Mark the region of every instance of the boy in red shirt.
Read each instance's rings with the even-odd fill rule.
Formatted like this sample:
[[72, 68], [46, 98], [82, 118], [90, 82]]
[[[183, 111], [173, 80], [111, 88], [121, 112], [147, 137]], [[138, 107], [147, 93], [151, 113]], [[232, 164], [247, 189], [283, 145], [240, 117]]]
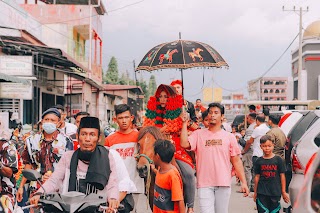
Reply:
[[154, 192], [153, 213], [185, 213], [185, 207], [183, 199], [182, 179], [177, 169], [170, 163], [174, 155], [175, 149], [173, 144], [169, 140], [158, 139], [154, 145], [154, 150], [155, 154], [154, 157], [154, 161], [155, 165], [159, 167], [159, 171], [156, 171], [156, 176], [155, 181]]
[[136, 163], [135, 155], [137, 152], [136, 145], [138, 141], [138, 131], [135, 129], [133, 129], [133, 125], [132, 123], [134, 119], [134, 115], [132, 115], [130, 107], [126, 104], [120, 104], [115, 106], [115, 116], [116, 114], [115, 120], [119, 127], [119, 130], [105, 138], [105, 145], [111, 149], [118, 151], [124, 162], [128, 171], [130, 178], [135, 184], [137, 191], [133, 192], [125, 192], [120, 193], [120, 201], [124, 199], [127, 193], [129, 194], [132, 193], [133, 199], [134, 199], [135, 207], [138, 206], [139, 201], [141, 196], [145, 196], [144, 194], [145, 190], [144, 179], [139, 177], [136, 167], [137, 161]]

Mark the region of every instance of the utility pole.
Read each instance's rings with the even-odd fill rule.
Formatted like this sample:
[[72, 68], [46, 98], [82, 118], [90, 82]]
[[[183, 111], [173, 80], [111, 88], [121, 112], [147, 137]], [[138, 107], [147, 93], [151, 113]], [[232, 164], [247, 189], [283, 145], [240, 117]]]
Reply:
[[135, 85], [138, 86], [137, 83], [138, 82], [137, 78], [136, 69], [135, 60], [133, 60], [133, 65], [134, 73], [135, 81]]
[[[309, 7], [308, 7], [305, 9], [304, 10], [301, 6], [298, 11], [295, 6], [290, 10], [286, 10], [283, 5], [283, 11], [292, 11], [298, 14], [299, 14], [300, 19], [299, 24], [299, 41], [298, 60], [298, 100], [301, 100], [306, 99], [307, 95], [308, 94], [303, 94], [303, 90], [302, 75], [302, 20], [303, 12], [305, 12], [305, 13], [309, 11]], [[304, 86], [306, 86], [305, 84]]]

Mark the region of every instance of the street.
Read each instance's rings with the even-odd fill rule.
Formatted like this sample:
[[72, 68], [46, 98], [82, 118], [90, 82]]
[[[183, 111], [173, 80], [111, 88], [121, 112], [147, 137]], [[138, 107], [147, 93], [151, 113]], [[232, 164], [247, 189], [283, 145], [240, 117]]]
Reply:
[[[235, 178], [233, 178], [232, 181], [232, 190], [229, 207], [229, 213], [252, 213], [257, 212], [254, 208], [255, 205], [252, 198], [247, 197], [243, 197], [243, 194], [235, 192], [240, 187], [236, 185]], [[146, 209], [146, 200], [142, 198], [138, 204], [138, 206], [137, 213], [151, 213], [151, 212], [150, 208]], [[195, 205], [195, 213], [199, 212], [198, 201], [196, 196]]]

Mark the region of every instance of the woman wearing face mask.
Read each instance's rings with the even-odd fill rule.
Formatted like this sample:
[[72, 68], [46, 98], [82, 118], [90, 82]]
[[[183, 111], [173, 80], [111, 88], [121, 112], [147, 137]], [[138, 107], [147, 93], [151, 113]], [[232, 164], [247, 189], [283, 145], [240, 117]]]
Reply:
[[187, 208], [187, 213], [193, 213], [194, 202], [195, 194], [195, 185], [194, 166], [192, 160], [190, 156], [185, 149], [180, 146], [180, 133], [182, 126], [182, 121], [180, 117], [181, 111], [182, 113], [183, 100], [181, 95], [177, 94], [175, 88], [171, 86], [162, 84], [156, 90], [155, 96], [150, 97], [147, 106], [144, 122], [144, 126], [154, 126], [159, 127], [161, 132], [170, 140], [175, 144], [176, 151], [174, 157], [174, 159], [171, 163], [176, 166], [181, 172], [183, 182], [184, 200], [186, 204]]
[[[22, 160], [25, 165], [25, 169], [35, 169], [43, 175], [43, 181], [45, 181], [49, 178], [61, 156], [68, 150], [73, 150], [73, 145], [72, 141], [69, 137], [62, 133], [61, 134], [57, 128], [57, 125], [61, 118], [61, 114], [58, 110], [54, 108], [50, 108], [43, 113], [41, 122], [42, 124], [42, 131], [28, 137], [25, 142], [25, 147], [22, 153]], [[22, 198], [24, 187], [26, 180], [24, 177], [21, 182], [20, 186], [17, 192], [17, 200], [20, 202]], [[32, 181], [29, 186], [32, 193], [38, 189], [36, 182], [32, 183]]]

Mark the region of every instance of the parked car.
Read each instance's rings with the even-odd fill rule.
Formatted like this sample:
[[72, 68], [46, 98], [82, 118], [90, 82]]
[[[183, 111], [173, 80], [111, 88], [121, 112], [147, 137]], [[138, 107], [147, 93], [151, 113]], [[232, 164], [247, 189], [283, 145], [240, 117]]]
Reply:
[[289, 112], [282, 116], [282, 117], [279, 123], [279, 126], [286, 136], [286, 138], [288, 134], [295, 125], [301, 118], [303, 115], [302, 113], [296, 112]]
[[231, 125], [233, 127], [234, 126], [238, 127], [240, 124], [244, 122], [245, 115], [243, 114], [240, 114], [236, 115]]
[[[305, 122], [301, 121], [298, 125], [302, 128], [307, 128], [307, 130], [297, 142], [293, 146], [291, 153], [292, 177], [292, 178], [289, 184], [289, 194], [291, 203], [295, 203], [299, 190], [300, 192], [301, 184], [304, 179], [304, 175], [307, 164], [310, 159], [315, 152], [319, 149], [320, 145], [320, 127], [319, 129], [320, 121], [320, 111], [311, 111], [315, 116], [311, 121]], [[297, 131], [301, 131], [300, 127], [299, 129], [294, 130]], [[304, 123], [304, 127], [301, 126], [302, 123]], [[307, 117], [308, 115], [304, 116]]]
[[292, 149], [296, 143], [302, 136], [311, 126], [314, 123], [319, 119], [319, 111], [317, 110], [315, 111], [305, 111], [299, 112], [303, 115], [300, 120], [296, 123], [287, 136], [287, 139], [285, 149], [285, 161], [287, 170], [286, 174], [286, 178], [287, 190], [291, 180], [292, 174], [292, 170], [291, 153]]
[[318, 151], [312, 157], [309, 161], [304, 178], [302, 185], [296, 200], [293, 205], [293, 213], [302, 213], [300, 212], [316, 213], [320, 212], [320, 149], [318, 149]]

